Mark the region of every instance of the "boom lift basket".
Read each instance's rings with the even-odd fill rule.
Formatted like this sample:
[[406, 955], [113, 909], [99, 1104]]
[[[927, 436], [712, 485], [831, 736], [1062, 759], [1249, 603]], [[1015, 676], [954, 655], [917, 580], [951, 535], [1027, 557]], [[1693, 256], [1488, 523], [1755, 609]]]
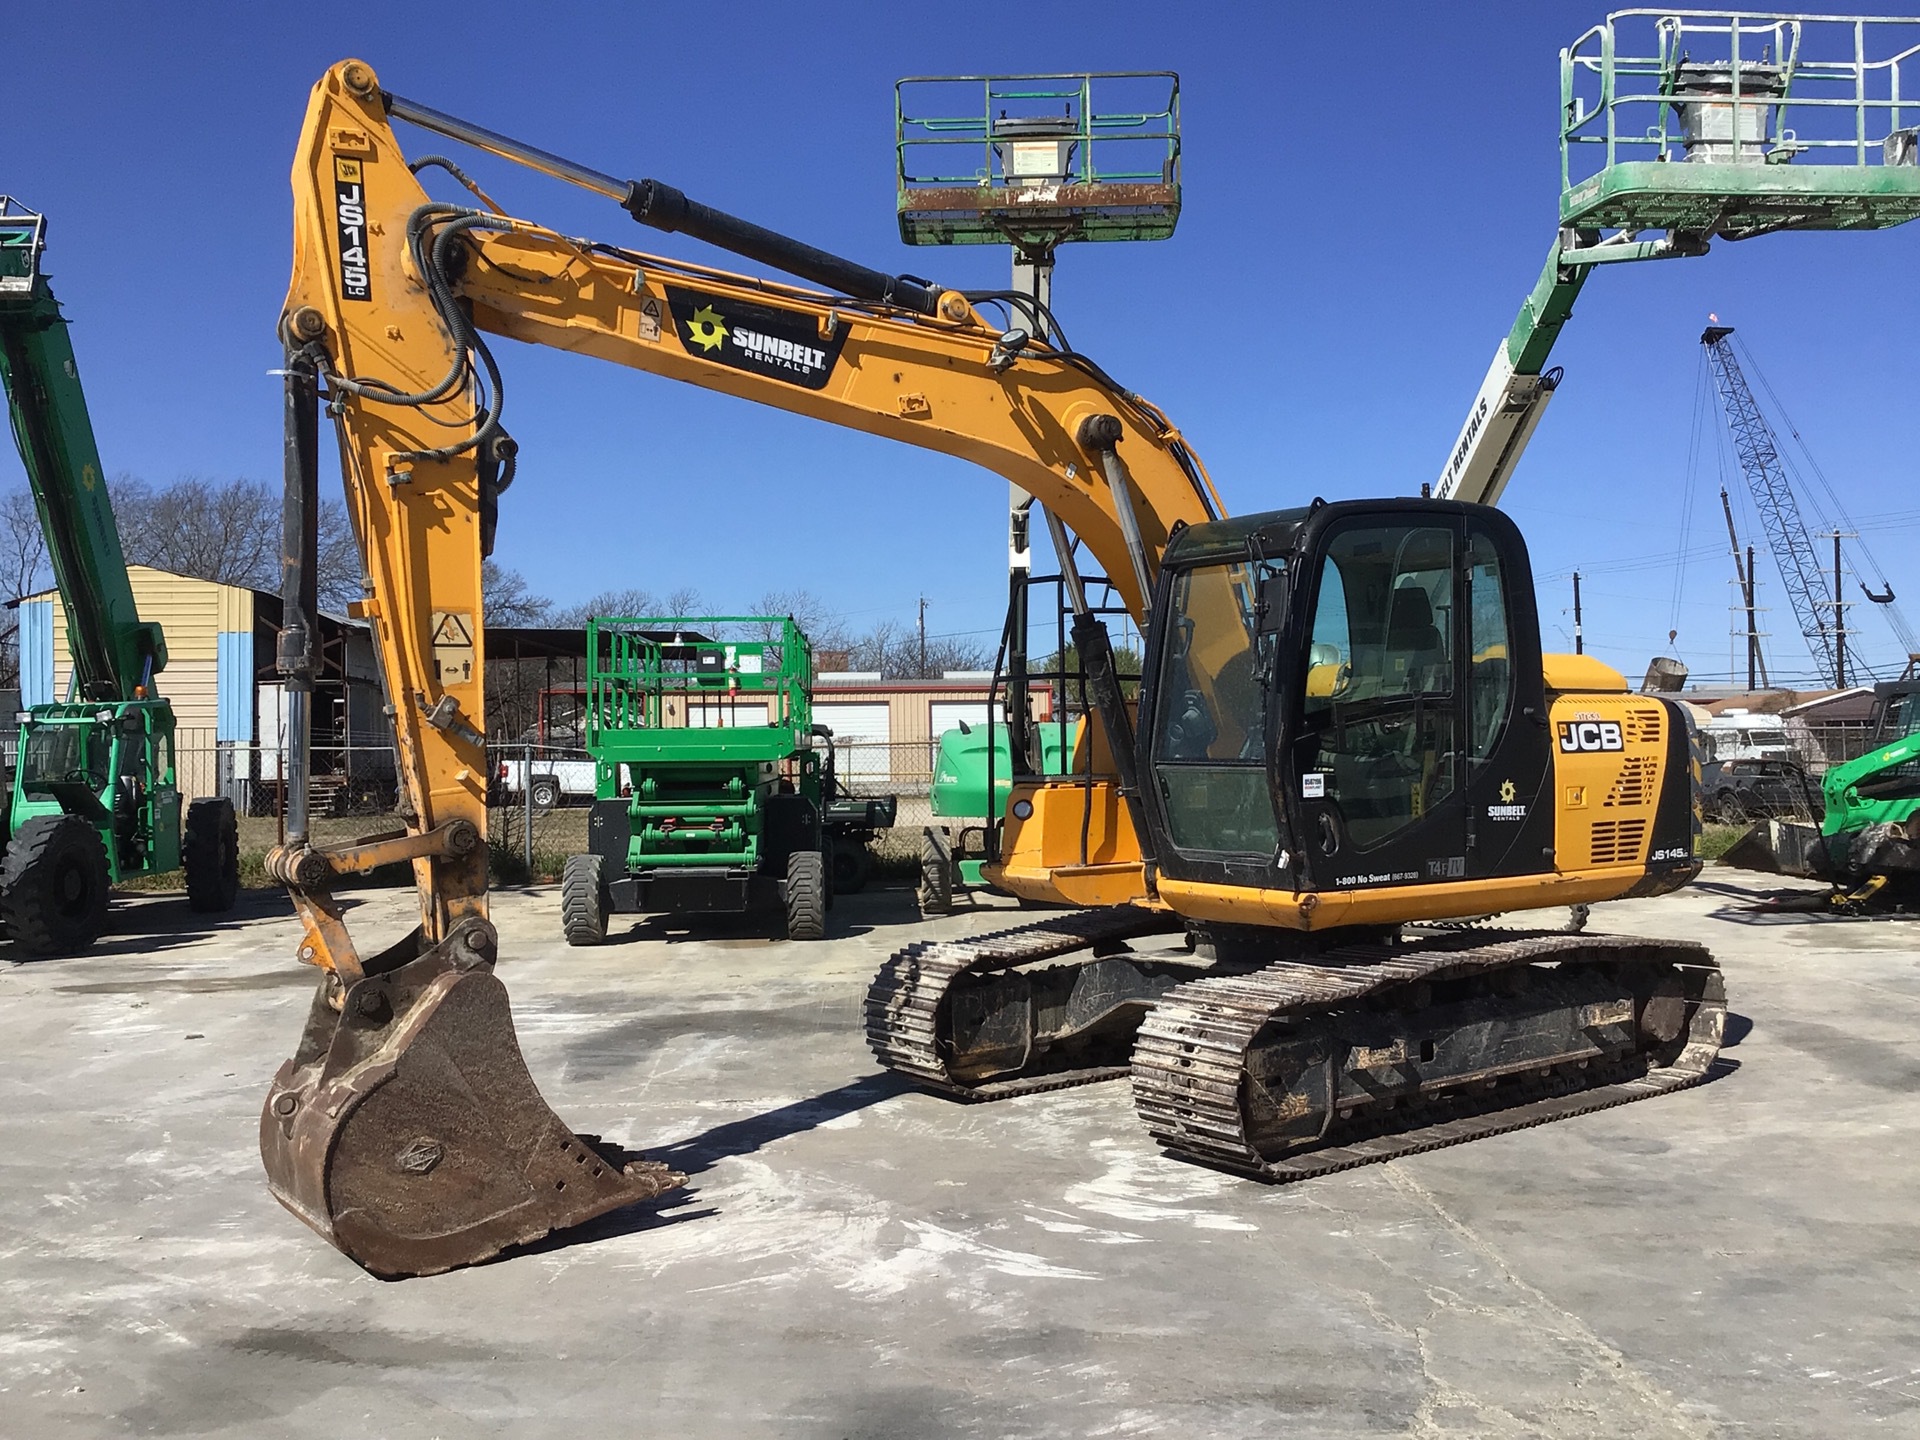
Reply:
[[1181, 206], [1179, 80], [1172, 72], [1114, 72], [1056, 76], [909, 77], [896, 83], [897, 209], [902, 240], [910, 244], [1007, 244], [1048, 251], [1062, 241], [1163, 239], [1173, 234]]
[[1634, 11], [1615, 12], [1561, 53], [1562, 224], [1584, 230], [1693, 232], [1735, 239], [1781, 229], [1876, 229], [1920, 216], [1920, 22], [1912, 18]]

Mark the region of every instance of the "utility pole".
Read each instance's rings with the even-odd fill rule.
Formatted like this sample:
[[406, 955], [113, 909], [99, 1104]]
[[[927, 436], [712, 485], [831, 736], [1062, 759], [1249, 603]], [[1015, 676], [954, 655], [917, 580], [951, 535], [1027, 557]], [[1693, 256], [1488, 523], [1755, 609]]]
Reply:
[[1576, 654], [1584, 654], [1580, 574], [1576, 570], [1572, 575], [1573, 599], [1574, 640]]
[[1837, 529], [1832, 533], [1834, 570], [1833, 575], [1834, 614], [1833, 625], [1835, 647], [1835, 684], [1837, 689], [1847, 689], [1846, 668], [1847, 664], [1846, 647], [1847, 632], [1844, 617], [1845, 603], [1843, 599], [1842, 549], [1843, 533]]
[[929, 601], [922, 595], [918, 602], [918, 674], [921, 679], [927, 678], [926, 634], [925, 627], [925, 613]]
[[1723, 486], [1720, 493], [1735, 568], [1737, 584], [1745, 612], [1748, 683], [1748, 691], [1754, 691], [1758, 684], [1766, 681], [1765, 661], [1761, 655], [1756, 621], [1754, 551], [1751, 545], [1747, 546], [1744, 569], [1742, 565], [1740, 544], [1732, 515], [1728, 493]]

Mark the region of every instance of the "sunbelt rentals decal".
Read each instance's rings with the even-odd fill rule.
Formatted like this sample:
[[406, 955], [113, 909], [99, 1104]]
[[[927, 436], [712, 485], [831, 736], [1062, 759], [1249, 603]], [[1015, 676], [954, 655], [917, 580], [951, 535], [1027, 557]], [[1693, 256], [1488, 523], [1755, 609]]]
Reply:
[[336, 221], [340, 253], [340, 287], [344, 299], [361, 301], [370, 300], [369, 254], [365, 196], [361, 160], [334, 156]]
[[667, 296], [678, 336], [690, 355], [813, 390], [823, 389], [831, 375], [844, 342], [844, 327], [838, 327], [832, 339], [823, 338], [810, 318], [759, 305], [668, 287]]

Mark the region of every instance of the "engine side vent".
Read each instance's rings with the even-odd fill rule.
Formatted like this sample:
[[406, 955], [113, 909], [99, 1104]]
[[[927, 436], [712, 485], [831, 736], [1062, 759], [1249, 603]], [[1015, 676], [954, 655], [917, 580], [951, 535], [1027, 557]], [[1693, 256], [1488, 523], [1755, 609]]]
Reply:
[[1650, 804], [1654, 798], [1658, 761], [1653, 755], [1636, 755], [1624, 760], [1619, 774], [1603, 800], [1604, 808], [1634, 808]]
[[1662, 742], [1664, 711], [1658, 707], [1649, 707], [1643, 710], [1630, 711], [1622, 720], [1623, 738], [1630, 744], [1656, 746]]
[[1638, 862], [1650, 822], [1645, 818], [1594, 822], [1590, 842], [1590, 860], [1594, 866]]

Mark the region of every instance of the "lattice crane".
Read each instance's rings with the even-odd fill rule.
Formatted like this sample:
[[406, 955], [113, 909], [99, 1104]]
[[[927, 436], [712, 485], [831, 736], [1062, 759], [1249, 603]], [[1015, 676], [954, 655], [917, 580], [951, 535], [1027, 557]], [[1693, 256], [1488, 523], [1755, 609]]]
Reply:
[[1844, 685], [1837, 633], [1839, 616], [1826, 594], [1826, 579], [1803, 519], [1772, 430], [1758, 406], [1731, 346], [1732, 326], [1709, 325], [1700, 336], [1725, 413], [1736, 456], [1751, 493], [1803, 638], [1822, 677], [1837, 686]]

